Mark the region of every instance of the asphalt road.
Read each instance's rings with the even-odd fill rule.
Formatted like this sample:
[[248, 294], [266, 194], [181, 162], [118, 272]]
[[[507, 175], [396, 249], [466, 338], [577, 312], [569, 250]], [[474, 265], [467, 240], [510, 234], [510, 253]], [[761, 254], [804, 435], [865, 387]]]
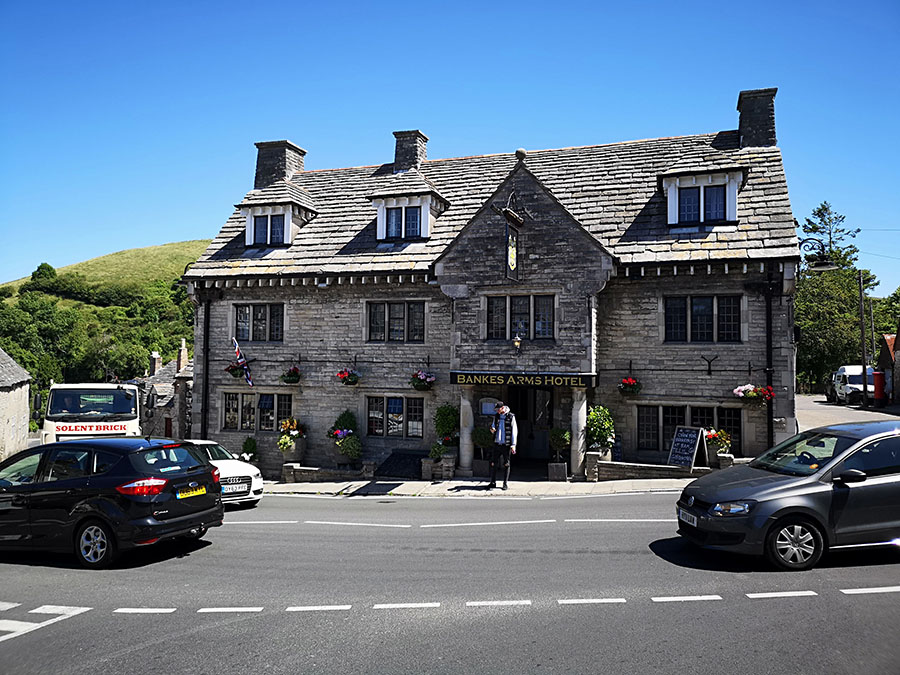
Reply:
[[824, 425], [846, 422], [877, 421], [887, 421], [892, 420], [900, 423], [900, 417], [882, 410], [873, 408], [864, 409], [858, 406], [840, 405], [828, 402], [824, 395], [797, 395], [795, 400], [798, 423], [800, 431]]
[[205, 541], [157, 545], [126, 556], [114, 569], [98, 573], [75, 568], [66, 556], [0, 553], [0, 671], [10, 673], [93, 673], [113, 670], [137, 673], [337, 672], [342, 673], [542, 673], [895, 673], [900, 659], [900, 549], [831, 554], [817, 569], [802, 573], [775, 572], [758, 560], [700, 551], [675, 536], [674, 493], [557, 499], [355, 498], [266, 497], [257, 509], [228, 511], [226, 525], [209, 533]]

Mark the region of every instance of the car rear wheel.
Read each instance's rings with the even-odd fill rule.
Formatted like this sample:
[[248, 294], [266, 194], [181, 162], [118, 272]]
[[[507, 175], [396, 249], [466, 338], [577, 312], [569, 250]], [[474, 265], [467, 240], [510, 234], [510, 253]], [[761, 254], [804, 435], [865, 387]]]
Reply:
[[117, 552], [115, 540], [110, 527], [100, 521], [92, 520], [84, 523], [77, 529], [74, 545], [75, 556], [83, 567], [90, 569], [100, 569], [108, 567], [116, 558]]
[[820, 559], [824, 550], [824, 540], [819, 528], [808, 521], [798, 518], [790, 518], [778, 522], [771, 530], [768, 535], [766, 545], [766, 556], [776, 566], [782, 569], [795, 571], [811, 569]]

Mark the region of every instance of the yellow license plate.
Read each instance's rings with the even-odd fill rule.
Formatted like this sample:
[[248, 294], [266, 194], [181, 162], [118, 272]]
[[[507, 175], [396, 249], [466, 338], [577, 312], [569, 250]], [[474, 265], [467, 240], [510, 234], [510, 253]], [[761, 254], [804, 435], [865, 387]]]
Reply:
[[206, 494], [207, 491], [205, 486], [201, 486], [196, 488], [191, 488], [179, 490], [176, 492], [176, 496], [178, 499], [182, 499], [201, 495]]

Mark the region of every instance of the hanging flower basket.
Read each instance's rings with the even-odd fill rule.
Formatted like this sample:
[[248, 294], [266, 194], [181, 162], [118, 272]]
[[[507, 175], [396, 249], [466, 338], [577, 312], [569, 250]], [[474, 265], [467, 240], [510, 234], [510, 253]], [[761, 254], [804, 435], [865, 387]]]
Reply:
[[298, 366], [293, 366], [280, 376], [280, 381], [286, 384], [295, 384], [299, 382], [300, 378], [300, 372]]
[[336, 373], [336, 377], [345, 385], [357, 385], [361, 378], [361, 374], [354, 369], [348, 368], [344, 368]]
[[757, 386], [749, 383], [736, 387], [733, 391], [734, 396], [740, 398], [745, 402], [752, 405], [761, 406], [775, 398], [775, 392], [771, 386]]
[[244, 376], [244, 367], [236, 363], [232, 362], [227, 366], [224, 370], [229, 373], [232, 377], [237, 378]]
[[423, 391], [431, 389], [436, 378], [432, 373], [422, 370], [418, 370], [413, 373], [409, 381], [410, 385], [417, 390]]
[[640, 393], [642, 386], [640, 382], [635, 378], [629, 376], [624, 378], [618, 383], [617, 387], [623, 395], [636, 395]]
[[717, 454], [726, 454], [731, 452], [731, 437], [729, 433], [723, 430], [708, 429], [706, 433], [706, 441], [707, 445], [715, 450]]

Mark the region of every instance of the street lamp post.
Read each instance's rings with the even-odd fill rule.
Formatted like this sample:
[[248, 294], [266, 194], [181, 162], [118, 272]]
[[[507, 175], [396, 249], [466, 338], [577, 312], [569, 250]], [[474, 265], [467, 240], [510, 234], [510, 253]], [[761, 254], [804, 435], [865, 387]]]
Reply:
[[867, 366], [867, 356], [865, 318], [864, 295], [863, 277], [862, 270], [858, 270], [859, 304], [861, 340], [862, 376], [863, 395], [862, 398], [862, 407], [867, 409], [868, 403], [868, 388], [867, 383], [868, 379]]

